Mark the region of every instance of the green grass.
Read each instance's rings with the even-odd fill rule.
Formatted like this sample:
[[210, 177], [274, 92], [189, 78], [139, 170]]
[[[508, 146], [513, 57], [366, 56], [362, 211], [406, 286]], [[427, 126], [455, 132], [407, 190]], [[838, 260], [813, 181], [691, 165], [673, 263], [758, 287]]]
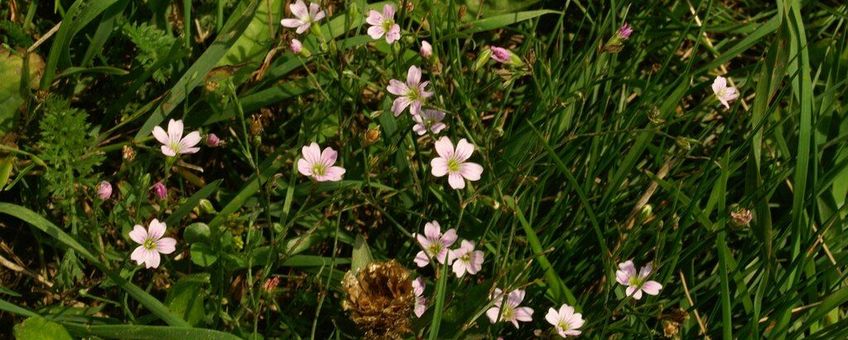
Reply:
[[[415, 1], [413, 10], [397, 10], [403, 38], [393, 45], [367, 36], [366, 13], [386, 3], [321, 1], [331, 12], [311, 32], [298, 36], [278, 22], [292, 14], [282, 0], [125, 1], [15, 1], [0, 6], [0, 183], [0, 334], [22, 336], [46, 326], [64, 328], [71, 336], [113, 338], [358, 338], [364, 335], [342, 307], [344, 273], [365, 263], [393, 259], [426, 282], [427, 313], [412, 320], [410, 338], [531, 338], [536, 330], [557, 337], [544, 317], [549, 308], [569, 303], [587, 320], [581, 331], [588, 338], [662, 338], [670, 331], [678, 338], [843, 338], [848, 334], [846, 270], [848, 266], [848, 207], [848, 38], [848, 6], [837, 1], [501, 1]], [[419, 65], [434, 94], [428, 105], [446, 111], [444, 137], [466, 139], [476, 147], [470, 160], [484, 166], [482, 178], [457, 191], [431, 173], [435, 136], [418, 137], [408, 112], [394, 118], [388, 80], [405, 78], [410, 65]], [[481, 272], [458, 278], [442, 264], [418, 268], [413, 261], [420, 248], [413, 235], [435, 219], [486, 254]], [[167, 162], [151, 132], [171, 119], [183, 119], [187, 130], [221, 136], [226, 144]], [[127, 235], [136, 223], [145, 226], [154, 218], [165, 221], [178, 249], [149, 270], [129, 259], [136, 245]], [[346, 172], [342, 181], [317, 183], [297, 172], [302, 147], [313, 142], [334, 148]], [[535, 309], [531, 323], [490, 323], [485, 313], [495, 302], [489, 297], [495, 288], [527, 291], [522, 305]], [[652, 279], [664, 285], [659, 295], [633, 300], [615, 280], [619, 263], [632, 259], [638, 266], [653, 262]], [[491, 45], [508, 47], [528, 66], [511, 68], [490, 60], [475, 71], [478, 56]], [[725, 110], [709, 87], [718, 74], [731, 79], [742, 95]], [[635, 31], [616, 54], [604, 48], [624, 21]], [[755, 217], [747, 227], [734, 225], [730, 212], [749, 208]], [[113, 183], [113, 199], [98, 200], [95, 187], [103, 180]], [[312, 55], [296, 57], [287, 46], [297, 36]], [[149, 190], [157, 180], [166, 183], [170, 196], [160, 201]], [[433, 57], [425, 60], [417, 52], [423, 39], [433, 44]], [[272, 277], [280, 281], [272, 291], [262, 288]]]

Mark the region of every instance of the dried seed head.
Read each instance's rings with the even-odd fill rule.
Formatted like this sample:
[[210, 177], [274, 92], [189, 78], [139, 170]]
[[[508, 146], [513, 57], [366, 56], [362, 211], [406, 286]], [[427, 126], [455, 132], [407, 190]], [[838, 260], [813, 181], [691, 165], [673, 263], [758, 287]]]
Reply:
[[342, 304], [343, 309], [349, 313], [351, 319], [365, 334], [365, 339], [401, 339], [405, 335], [411, 332], [410, 322], [415, 298], [412, 286], [412, 282], [408, 270], [393, 260], [385, 262], [377, 262], [371, 263], [357, 273], [347, 272], [342, 282], [343, 288], [347, 295]]

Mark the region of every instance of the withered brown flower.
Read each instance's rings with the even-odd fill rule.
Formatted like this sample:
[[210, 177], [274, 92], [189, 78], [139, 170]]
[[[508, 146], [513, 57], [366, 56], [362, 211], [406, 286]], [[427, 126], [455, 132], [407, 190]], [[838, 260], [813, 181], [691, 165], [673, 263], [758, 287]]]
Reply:
[[343, 309], [349, 313], [351, 319], [365, 334], [365, 339], [400, 339], [411, 331], [410, 322], [415, 298], [409, 271], [394, 260], [384, 262], [374, 262], [367, 265], [356, 273], [348, 270], [341, 284], [347, 295], [342, 304]]

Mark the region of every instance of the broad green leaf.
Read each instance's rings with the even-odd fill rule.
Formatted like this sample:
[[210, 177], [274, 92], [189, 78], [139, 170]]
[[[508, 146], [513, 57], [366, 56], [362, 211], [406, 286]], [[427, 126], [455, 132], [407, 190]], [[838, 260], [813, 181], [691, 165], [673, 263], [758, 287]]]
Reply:
[[274, 44], [276, 32], [279, 28], [283, 5], [281, 0], [271, 0], [269, 1], [262, 1], [256, 10], [252, 20], [244, 31], [218, 63], [217, 67], [228, 65], [236, 65], [248, 62], [261, 62], [266, 54]]
[[465, 34], [470, 34], [492, 30], [508, 26], [520, 22], [538, 17], [547, 14], [559, 14], [559, 11], [549, 10], [535, 10], [531, 11], [525, 11], [507, 14], [498, 15], [474, 21], [469, 24], [471, 27], [461, 32]]
[[183, 237], [186, 242], [193, 243], [204, 242], [208, 242], [210, 237], [210, 230], [209, 226], [204, 223], [200, 222], [196, 222], [186, 227], [183, 233]]
[[373, 261], [370, 249], [367, 243], [362, 235], [357, 235], [355, 241], [352, 254], [352, 262], [351, 271], [355, 273]]
[[[21, 95], [21, 84], [24, 66], [23, 59], [23, 52], [11, 51], [0, 46], [0, 79], [4, 79], [0, 83], [0, 136], [11, 130], [13, 124], [16, 119], [19, 108], [24, 103], [24, 99]], [[40, 56], [34, 53], [30, 53], [28, 65], [28, 77], [31, 87], [35, 88], [40, 77], [44, 69], [44, 61]]]
[[16, 339], [21, 340], [71, 340], [72, 338], [66, 329], [60, 324], [48, 320], [39, 316], [34, 316], [28, 318], [21, 323], [14, 326], [14, 334]]
[[173, 285], [169, 291], [166, 299], [166, 303], [173, 312], [183, 317], [187, 322], [193, 326], [197, 325], [202, 321], [206, 314], [205, 307], [204, 309], [206, 294], [204, 288], [209, 284], [210, 280], [209, 274], [204, 273], [202, 274], [195, 274], [186, 276], [182, 278]]
[[217, 262], [218, 258], [217, 252], [205, 243], [196, 243], [191, 245], [190, 250], [190, 254], [192, 262], [200, 266], [204, 267], [208, 267], [212, 265]]

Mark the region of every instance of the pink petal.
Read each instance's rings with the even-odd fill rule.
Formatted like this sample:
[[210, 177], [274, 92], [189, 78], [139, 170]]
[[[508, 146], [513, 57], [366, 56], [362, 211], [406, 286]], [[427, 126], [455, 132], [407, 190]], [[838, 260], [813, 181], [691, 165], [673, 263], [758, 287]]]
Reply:
[[301, 34], [305, 32], [310, 28], [310, 24], [307, 22], [301, 22], [301, 25], [297, 27], [296, 32], [297, 34]]
[[498, 316], [500, 313], [500, 309], [497, 307], [492, 307], [486, 311], [486, 314], [492, 324], [496, 323], [498, 320]]
[[320, 9], [320, 7], [318, 4], [314, 3], [310, 3], [309, 8], [309, 16], [313, 18], [313, 20], [318, 20], [314, 17], [316, 17]]
[[431, 172], [433, 176], [437, 177], [441, 177], [447, 174], [448, 170], [447, 160], [444, 158], [438, 157], [431, 160]]
[[568, 336], [577, 336], [581, 334], [581, 331], [575, 330], [567, 330], [562, 333]]
[[315, 22], [319, 21], [325, 17], [326, 15], [325, 11], [321, 10], [323, 11], [319, 11], [313, 15], [313, 22]]
[[156, 249], [159, 253], [166, 254], [172, 254], [175, 250], [176, 240], [169, 237], [165, 237], [160, 239], [160, 240], [156, 242], [157, 249]]
[[479, 180], [483, 171], [483, 167], [479, 164], [470, 162], [460, 164], [460, 172], [461, 176], [468, 180], [475, 181]]
[[726, 78], [722, 77], [723, 76], [717, 76], [712, 84], [712, 88], [715, 93], [717, 93], [721, 90], [727, 87], [727, 83]]
[[295, 3], [290, 5], [289, 7], [291, 11], [292, 14], [296, 17], [301, 19], [308, 16], [308, 11], [307, 7], [303, 1], [299, 0]]
[[201, 137], [199, 132], [197, 131], [193, 131], [187, 135], [180, 141], [180, 145], [183, 150], [188, 149], [193, 147], [197, 145], [201, 141]]
[[409, 98], [404, 96], [405, 97], [399, 97], [397, 98], [393, 101], [392, 110], [395, 116], [397, 116], [401, 114], [412, 102]]
[[454, 189], [463, 189], [465, 186], [465, 181], [461, 175], [457, 173], [453, 173], [448, 175], [449, 185]]
[[549, 309], [545, 317], [546, 321], [552, 325], [557, 326], [560, 320], [560, 317], [557, 311], [553, 308], [549, 308]]
[[425, 134], [427, 130], [425, 126], [423, 124], [419, 123], [418, 123], [413, 126], [413, 130], [416, 134], [420, 136]]
[[338, 166], [333, 166], [325, 170], [325, 176], [326, 180], [331, 181], [340, 181], [345, 173], [347, 171], [343, 168]]
[[440, 226], [439, 222], [434, 220], [430, 222], [425, 223], [425, 227], [424, 234], [428, 240], [437, 240], [441, 238], [441, 233]]
[[634, 265], [632, 261], [633, 260], [629, 260], [619, 264], [619, 269], [625, 272], [626, 273], [628, 277], [635, 277], [637, 273]]
[[648, 263], [640, 269], [639, 276], [641, 278], [645, 278], [651, 274], [652, 270], [652, 264], [650, 263]]
[[383, 21], [383, 17], [381, 13], [374, 10], [370, 10], [366, 19], [366, 21], [369, 25], [374, 26], [381, 26]]
[[367, 29], [367, 33], [371, 38], [376, 40], [381, 38], [385, 32], [381, 26], [372, 26]]
[[326, 147], [321, 154], [321, 163], [327, 166], [331, 166], [332, 165], [336, 162], [337, 156], [338, 155], [336, 151], [330, 147]]
[[307, 176], [312, 176], [312, 167], [310, 163], [309, 165], [309, 162], [302, 158], [300, 158], [297, 163], [298, 169], [298, 170], [302, 175]]
[[472, 254], [471, 262], [468, 271], [471, 274], [475, 274], [481, 270], [482, 269], [482, 265], [484, 261], [484, 253], [481, 251], [474, 251]]
[[401, 36], [400, 31], [400, 27], [398, 24], [394, 24], [386, 34], [386, 40], [388, 44], [392, 44], [394, 42], [399, 40]]
[[574, 314], [574, 308], [565, 304], [563, 304], [560, 308], [559, 313], [560, 317], [564, 319], [568, 319], [572, 317]]
[[449, 249], [443, 247], [439, 252], [438, 254], [433, 254], [433, 258], [437, 260], [439, 263], [444, 264], [447, 262], [447, 265], [451, 263], [449, 256]]
[[146, 257], [145, 256], [145, 249], [143, 246], [139, 246], [135, 248], [135, 249], [131, 254], [131, 260], [135, 261], [138, 265], [139, 265], [145, 262]]
[[191, 148], [186, 148], [181, 150], [181, 153], [184, 154], [193, 154], [199, 151], [199, 148], [197, 147], [189, 147]]
[[140, 225], [135, 225], [132, 231], [130, 232], [129, 233], [129, 237], [135, 242], [139, 244], [143, 244], [147, 238], [148, 234], [144, 227]]
[[[580, 313], [574, 313], [569, 323], [571, 326], [571, 328], [576, 329], [582, 327], [585, 321], [582, 318], [582, 314]], [[579, 335], [579, 330], [578, 333]]]
[[425, 313], [426, 309], [426, 299], [420, 298], [416, 301], [414, 308], [414, 314], [419, 318]]
[[528, 322], [532, 321], [532, 315], [534, 311], [532, 308], [528, 307], [519, 307], [515, 309], [515, 318], [519, 321]]
[[642, 289], [646, 294], [653, 295], [658, 295], [660, 290], [662, 289], [662, 285], [655, 281], [648, 281], [643, 284]]
[[321, 164], [321, 151], [319, 145], [314, 142], [307, 146], [302, 147], [302, 154], [308, 163], [312, 166], [316, 164]]
[[[458, 237], [456, 231], [456, 229], [451, 228], [446, 231], [441, 237], [441, 241], [442, 241], [445, 247], [449, 247], [454, 244]], [[473, 244], [471, 244], [471, 249], [473, 249]], [[463, 245], [465, 242], [469, 242], [467, 241], [463, 241]]]
[[393, 19], [395, 14], [395, 7], [389, 4], [385, 4], [383, 8], [383, 17], [386, 19]]
[[410, 114], [415, 115], [417, 115], [421, 113], [422, 102], [419, 100], [415, 100], [411, 102], [410, 110]]
[[628, 285], [629, 284], [630, 276], [626, 271], [622, 270], [617, 270], [616, 273], [616, 281], [620, 284], [624, 285]]
[[413, 290], [415, 295], [418, 296], [422, 296], [425, 289], [425, 284], [422, 277], [419, 277], [412, 281]]
[[431, 130], [433, 134], [437, 134], [441, 131], [446, 128], [446, 125], [443, 123], [439, 122], [432, 125], [430, 130]]
[[421, 247], [425, 249], [429, 248], [432, 244], [432, 242], [425, 235], [417, 234], [416, 233], [415, 237]]
[[424, 251], [419, 251], [416, 255], [414, 261], [418, 267], [424, 267], [428, 265], [429, 263], [429, 259]]
[[155, 241], [160, 239], [164, 235], [166, 228], [166, 224], [157, 220], [158, 219], [153, 219], [150, 223], [148, 229], [148, 237]]
[[170, 141], [181, 141], [184, 128], [182, 120], [176, 120], [170, 119], [168, 126], [168, 133]]
[[418, 87], [421, 77], [421, 71], [419, 68], [414, 65], [412, 65], [408, 70], [407, 79], [406, 84], [407, 82], [407, 86], [412, 87]]
[[447, 137], [444, 136], [435, 142], [435, 148], [437, 153], [441, 158], [448, 159], [453, 156], [454, 150], [451, 140]]
[[172, 157], [176, 156], [176, 152], [171, 147], [166, 145], [162, 145], [160, 148], [161, 152], [166, 156]]
[[470, 158], [470, 157], [474, 151], [474, 146], [467, 142], [467, 140], [463, 138], [457, 144], [455, 153], [457, 162], [463, 162]]
[[288, 28], [295, 28], [301, 26], [302, 22], [301, 20], [291, 18], [281, 19], [281, 25]]
[[158, 268], [159, 265], [161, 260], [159, 253], [155, 251], [151, 250], [145, 250], [146, 254], [146, 268]]
[[454, 273], [456, 274], [457, 278], [459, 278], [463, 277], [465, 273], [467, 268], [466, 264], [462, 261], [454, 261], [453, 264], [452, 268]]
[[409, 88], [406, 84], [400, 81], [395, 79], [391, 79], [389, 85], [387, 89], [390, 93], [394, 95], [401, 96], [405, 95]]
[[523, 300], [525, 295], [525, 291], [520, 289], [518, 289], [509, 293], [507, 302], [512, 306], [518, 306]]
[[170, 144], [169, 138], [167, 132], [162, 128], [158, 126], [155, 126], [152, 132], [153, 135], [156, 140], [162, 144], [166, 144], [164, 145]]

